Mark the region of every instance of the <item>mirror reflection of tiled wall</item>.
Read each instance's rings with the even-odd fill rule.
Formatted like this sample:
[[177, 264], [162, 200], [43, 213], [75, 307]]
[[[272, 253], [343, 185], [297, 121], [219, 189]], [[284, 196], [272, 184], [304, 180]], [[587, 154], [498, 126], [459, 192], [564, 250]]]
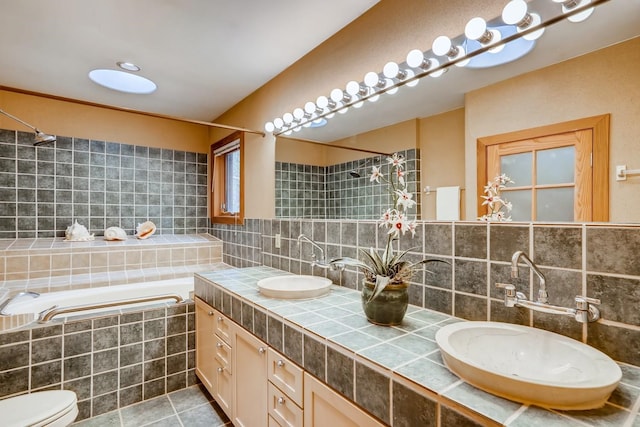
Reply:
[[[379, 166], [383, 174], [388, 177], [390, 169], [385, 156], [378, 155], [357, 160], [326, 166], [317, 166], [294, 163], [276, 162], [275, 172], [276, 176], [276, 218], [335, 219], [378, 219], [385, 210], [391, 206], [391, 198], [386, 184], [370, 182], [371, 166]], [[398, 152], [406, 161], [405, 165], [407, 188], [413, 194], [418, 206], [409, 212], [411, 217], [419, 215], [420, 209], [419, 185], [420, 179], [420, 165], [419, 150], [412, 149]]]

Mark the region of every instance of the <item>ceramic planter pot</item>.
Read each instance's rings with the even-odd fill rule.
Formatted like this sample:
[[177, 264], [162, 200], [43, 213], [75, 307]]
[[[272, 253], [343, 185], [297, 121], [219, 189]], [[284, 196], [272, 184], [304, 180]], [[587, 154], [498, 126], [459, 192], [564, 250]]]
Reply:
[[401, 324], [407, 309], [409, 300], [408, 291], [409, 284], [395, 284], [387, 285], [385, 289], [374, 299], [369, 301], [374, 290], [375, 284], [365, 281], [363, 282], [362, 301], [363, 311], [370, 322], [378, 325], [389, 326]]

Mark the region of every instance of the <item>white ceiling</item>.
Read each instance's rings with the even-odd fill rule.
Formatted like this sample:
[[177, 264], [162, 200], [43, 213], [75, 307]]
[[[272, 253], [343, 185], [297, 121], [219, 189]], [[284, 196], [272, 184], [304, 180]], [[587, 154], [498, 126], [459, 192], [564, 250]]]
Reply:
[[[374, 5], [379, 0], [321, 0], [317, 1], [279, 0], [0, 0], [0, 86], [14, 88], [101, 104], [198, 120], [210, 121], [243, 99]], [[152, 95], [135, 95], [116, 92], [97, 85], [88, 79], [87, 73], [94, 68], [117, 69], [116, 61], [131, 61], [143, 68], [138, 74], [153, 80], [159, 87]]]

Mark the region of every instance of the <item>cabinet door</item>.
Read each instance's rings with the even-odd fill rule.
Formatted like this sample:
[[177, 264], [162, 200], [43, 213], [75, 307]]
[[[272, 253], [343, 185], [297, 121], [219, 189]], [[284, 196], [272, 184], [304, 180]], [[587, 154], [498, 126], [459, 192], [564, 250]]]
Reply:
[[215, 388], [216, 371], [217, 365], [215, 361], [215, 336], [214, 334], [216, 313], [214, 309], [200, 299], [196, 298], [195, 303], [196, 309], [195, 313], [196, 319], [196, 374], [210, 393], [213, 395]]
[[335, 427], [382, 427], [384, 425], [355, 405], [310, 375], [305, 373], [304, 377], [304, 427], [324, 427], [328, 426]]
[[240, 327], [234, 327], [234, 339], [233, 344], [235, 384], [233, 424], [237, 427], [264, 427], [268, 426], [267, 401], [267, 345]]

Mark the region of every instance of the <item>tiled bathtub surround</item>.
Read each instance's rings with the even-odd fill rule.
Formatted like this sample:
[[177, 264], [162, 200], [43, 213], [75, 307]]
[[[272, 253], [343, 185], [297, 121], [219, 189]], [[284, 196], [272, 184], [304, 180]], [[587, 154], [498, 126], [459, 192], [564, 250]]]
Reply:
[[[386, 156], [374, 156], [324, 167], [291, 163], [277, 162], [275, 167], [276, 179], [276, 218], [302, 218], [313, 219], [338, 218], [377, 219], [392, 202], [386, 184], [371, 183], [370, 178], [372, 166], [379, 166], [384, 176], [389, 177], [390, 166], [386, 160]], [[420, 212], [420, 161], [419, 150], [411, 149], [398, 152], [406, 161], [404, 167], [408, 191], [414, 194], [415, 200], [418, 204], [411, 212], [412, 216]], [[360, 175], [359, 177], [352, 176], [350, 172], [354, 172]]]
[[521, 426], [555, 425], [560, 426], [630, 426], [639, 421], [637, 412], [640, 406], [640, 368], [622, 364], [623, 380], [604, 408], [588, 411], [550, 411], [509, 401], [478, 390], [461, 381], [444, 366], [434, 337], [437, 330], [456, 319], [433, 311], [411, 306], [402, 325], [395, 327], [382, 327], [370, 324], [362, 312], [359, 292], [335, 286], [328, 296], [312, 300], [281, 300], [265, 298], [258, 293], [256, 284], [259, 279], [284, 274], [279, 270], [259, 266], [255, 268], [204, 273], [196, 277], [196, 295], [225, 314], [313, 375], [387, 424], [395, 426], [483, 426], [498, 425]]
[[26, 238], [64, 236], [65, 228], [77, 220], [93, 233], [101, 234], [108, 226], [120, 226], [131, 234], [138, 223], [152, 219], [161, 234], [178, 234], [203, 233], [207, 231], [207, 154], [58, 136], [56, 143], [33, 147], [33, 133], [0, 130], [0, 238]]
[[125, 241], [105, 241], [97, 236], [95, 241], [85, 242], [66, 242], [61, 238], [23, 239], [12, 239], [0, 240], [0, 289], [14, 289], [43, 291], [69, 289], [76, 287], [97, 286], [99, 282], [105, 285], [133, 282], [132, 277], [159, 275], [183, 267], [187, 270], [192, 266], [216, 264], [222, 261], [222, 241], [208, 234], [195, 234], [193, 235], [155, 235], [145, 240], [139, 240], [132, 237]]
[[[401, 238], [400, 249], [410, 250], [408, 257], [416, 261], [425, 257], [446, 260], [449, 264], [430, 264], [426, 267], [434, 273], [420, 272], [414, 277], [410, 291], [410, 303], [468, 320], [493, 320], [534, 326], [582, 340], [606, 353], [616, 360], [640, 366], [640, 316], [637, 309], [640, 305], [640, 268], [636, 257], [640, 250], [640, 226], [620, 226], [604, 224], [532, 224], [528, 223], [492, 224], [476, 222], [420, 222], [415, 238]], [[297, 244], [297, 237], [301, 232], [311, 237], [322, 246], [329, 259], [340, 256], [359, 257], [359, 249], [384, 248], [386, 233], [375, 221], [275, 219], [261, 221], [262, 261], [264, 265], [299, 274], [328, 275], [335, 283], [351, 288], [360, 288], [362, 275], [351, 267], [342, 272], [318, 269], [311, 270], [312, 248], [308, 243]], [[601, 299], [602, 320], [584, 327], [571, 318], [503, 306], [503, 292], [495, 287], [495, 282], [512, 283], [531, 299], [537, 295], [538, 282], [526, 266], [521, 265], [519, 279], [510, 278], [510, 262], [512, 253], [523, 249], [541, 268], [547, 278], [547, 286], [551, 304], [574, 307], [574, 296], [583, 295]], [[275, 234], [281, 235], [281, 248], [275, 248]], [[241, 266], [240, 260], [229, 257], [230, 265]]]
[[194, 369], [195, 357], [194, 306], [192, 302], [187, 304], [158, 306], [144, 311], [131, 311], [124, 314], [72, 321], [66, 323], [54, 322], [50, 325], [0, 334], [0, 398], [39, 390], [60, 389], [72, 390], [77, 393], [80, 420], [196, 384]]

